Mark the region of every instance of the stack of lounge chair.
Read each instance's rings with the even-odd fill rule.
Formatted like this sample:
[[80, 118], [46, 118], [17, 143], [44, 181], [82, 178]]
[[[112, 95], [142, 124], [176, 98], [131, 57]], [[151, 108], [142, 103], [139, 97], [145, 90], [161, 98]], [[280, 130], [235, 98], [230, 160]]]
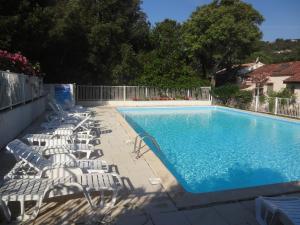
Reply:
[[[91, 153], [95, 151], [93, 141], [97, 137], [94, 131], [97, 121], [93, 119], [93, 113], [82, 107], [75, 107], [68, 111], [66, 111], [52, 99], [49, 104], [53, 111], [47, 118], [47, 122], [41, 125], [42, 131], [37, 134], [27, 134], [21, 139], [15, 139], [6, 146], [7, 151], [13, 155], [17, 162], [15, 165], [4, 178], [0, 188], [0, 205], [6, 219], [10, 221], [12, 216], [9, 202], [16, 201], [20, 203], [20, 215], [16, 218], [22, 221], [35, 219], [37, 216], [44, 200], [54, 197], [69, 195], [79, 193], [83, 193], [85, 197], [92, 209], [108, 207], [114, 205], [118, 192], [122, 187], [122, 183], [118, 174], [109, 172], [109, 166], [106, 161], [99, 159], [90, 159]], [[90, 192], [99, 192], [101, 201], [98, 206], [92, 203]], [[29, 201], [35, 201], [36, 204], [30, 215], [25, 209], [25, 203]], [[111, 192], [111, 199], [109, 203], [105, 203], [104, 198], [104, 192]], [[86, 159], [80, 159], [81, 153], [86, 153]]]
[[255, 200], [256, 210], [256, 218], [260, 225], [278, 225], [276, 224], [283, 225], [281, 224], [288, 225], [300, 225], [300, 197], [260, 197]]

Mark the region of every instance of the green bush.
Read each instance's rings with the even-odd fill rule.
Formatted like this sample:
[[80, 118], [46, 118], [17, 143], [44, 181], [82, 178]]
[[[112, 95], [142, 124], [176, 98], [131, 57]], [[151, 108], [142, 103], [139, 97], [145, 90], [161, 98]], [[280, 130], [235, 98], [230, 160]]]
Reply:
[[282, 90], [278, 92], [272, 91], [274, 92], [269, 93], [269, 97], [273, 97], [284, 98], [289, 98], [289, 99], [294, 97], [294, 96], [291, 91], [292, 90], [290, 90], [286, 88], [282, 89]]
[[241, 90], [240, 90], [235, 94], [234, 98], [236, 102], [238, 108], [245, 109], [247, 109], [252, 101], [253, 97], [253, 95], [251, 91]]
[[259, 98], [259, 102], [260, 104], [264, 104], [266, 101], [266, 96], [264, 95], [260, 95]]
[[212, 96], [219, 100], [224, 105], [228, 105], [230, 102], [239, 91], [239, 87], [237, 85], [231, 84], [228, 84], [212, 89]]

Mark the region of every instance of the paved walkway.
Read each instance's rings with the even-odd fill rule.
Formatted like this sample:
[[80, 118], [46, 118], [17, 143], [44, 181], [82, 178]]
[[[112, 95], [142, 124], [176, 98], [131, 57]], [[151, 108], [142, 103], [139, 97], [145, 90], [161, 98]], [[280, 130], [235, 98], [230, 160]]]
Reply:
[[[127, 125], [120, 119], [120, 115], [112, 108], [99, 107], [94, 109], [97, 113], [95, 117], [101, 121], [101, 130], [100, 143], [96, 146], [100, 150], [98, 155], [93, 155], [94, 158], [100, 157], [108, 162], [111, 166], [111, 170], [120, 174], [126, 188], [122, 192], [118, 202], [114, 208], [109, 211], [91, 211], [85, 199], [81, 196], [76, 196], [76, 198], [54, 199], [44, 204], [34, 224], [97, 224], [136, 225], [247, 225], [257, 225], [254, 212], [254, 201], [233, 202], [225, 204], [216, 204], [209, 207], [195, 207], [192, 209], [179, 210], [174, 202], [161, 184], [151, 184], [148, 178], [157, 178], [161, 175], [152, 170], [148, 163], [142, 158], [136, 161], [133, 151], [134, 136], [128, 129]], [[11, 156], [2, 151], [0, 154], [1, 175], [5, 174], [9, 168], [13, 165], [14, 160]], [[24, 133], [36, 130], [41, 120], [39, 120]]]

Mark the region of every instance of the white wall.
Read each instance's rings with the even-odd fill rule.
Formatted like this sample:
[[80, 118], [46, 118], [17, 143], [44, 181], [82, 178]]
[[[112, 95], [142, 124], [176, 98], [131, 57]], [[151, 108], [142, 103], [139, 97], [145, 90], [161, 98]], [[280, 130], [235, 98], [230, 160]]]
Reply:
[[39, 116], [45, 111], [45, 97], [43, 97], [39, 99], [24, 105], [18, 106], [17, 107], [10, 110], [0, 111], [0, 149], [6, 145], [9, 142], [15, 138], [27, 127]]
[[139, 106], [188, 106], [205, 106], [211, 105], [211, 101], [201, 101], [185, 100], [187, 101], [181, 100], [175, 100], [169, 101], [165, 100], [167, 101], [81, 101], [76, 104], [81, 105], [88, 107], [93, 106], [110, 106], [114, 107], [123, 106], [134, 106], [132, 107]]
[[[273, 91], [277, 91], [276, 92], [280, 91], [285, 88], [286, 88], [286, 84], [282, 82], [291, 76], [275, 76], [273, 77], [269, 77], [267, 84], [268, 83], [273, 83]], [[266, 94], [267, 89], [267, 85], [265, 85], [264, 87], [264, 91]]]

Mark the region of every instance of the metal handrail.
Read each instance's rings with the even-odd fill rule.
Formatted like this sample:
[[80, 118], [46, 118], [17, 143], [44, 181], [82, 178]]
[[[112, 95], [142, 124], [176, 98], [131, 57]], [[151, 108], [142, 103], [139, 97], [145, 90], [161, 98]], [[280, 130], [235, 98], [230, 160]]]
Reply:
[[[138, 135], [137, 135], [135, 139], [134, 148], [133, 153], [136, 153], [136, 159], [139, 159], [141, 157], [140, 153], [142, 141], [146, 138], [150, 138], [148, 139], [151, 140], [151, 141], [160, 152], [161, 150], [161, 149], [159, 145], [153, 136], [152, 136], [147, 133], [142, 133]], [[137, 147], [137, 143], [139, 138], [140, 140], [138, 145], [138, 149]]]

